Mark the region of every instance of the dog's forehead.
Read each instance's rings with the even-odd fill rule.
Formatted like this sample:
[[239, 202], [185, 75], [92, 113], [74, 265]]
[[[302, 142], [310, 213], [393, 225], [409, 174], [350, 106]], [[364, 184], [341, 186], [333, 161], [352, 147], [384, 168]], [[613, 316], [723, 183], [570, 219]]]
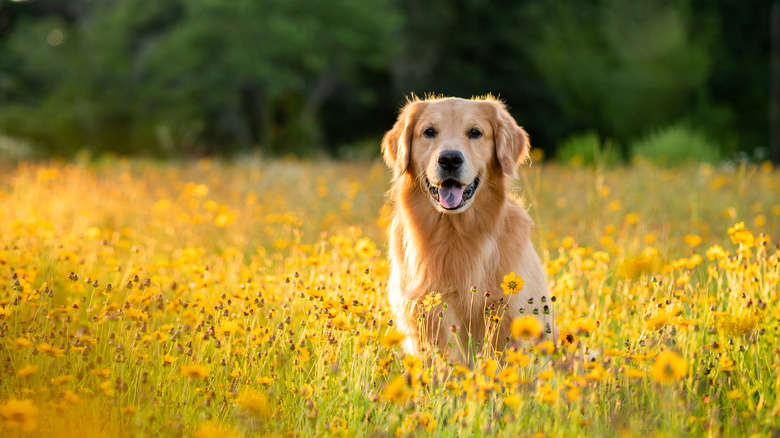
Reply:
[[475, 124], [488, 123], [490, 119], [489, 103], [481, 101], [469, 100], [452, 98], [430, 101], [420, 119], [423, 125], [435, 125], [443, 128], [447, 126], [459, 126], [465, 124]]

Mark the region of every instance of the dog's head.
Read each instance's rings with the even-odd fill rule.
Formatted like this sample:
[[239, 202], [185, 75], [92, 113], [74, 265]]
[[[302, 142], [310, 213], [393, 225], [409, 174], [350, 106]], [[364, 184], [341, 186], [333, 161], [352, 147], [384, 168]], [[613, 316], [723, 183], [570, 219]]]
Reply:
[[527, 159], [529, 148], [528, 135], [517, 124], [500, 101], [489, 97], [484, 99], [472, 100], [453, 98], [411, 101], [404, 107], [392, 129], [386, 133], [382, 143], [383, 156], [387, 164], [393, 171], [396, 180], [405, 176], [425, 191], [434, 207], [443, 213], [459, 213], [465, 211], [479, 194], [486, 177], [503, 173], [514, 178], [519, 164]]

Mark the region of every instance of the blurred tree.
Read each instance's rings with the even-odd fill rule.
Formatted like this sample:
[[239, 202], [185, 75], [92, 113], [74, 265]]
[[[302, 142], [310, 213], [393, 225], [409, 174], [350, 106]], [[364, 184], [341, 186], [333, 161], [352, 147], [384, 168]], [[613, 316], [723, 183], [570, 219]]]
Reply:
[[709, 131], [711, 137], [725, 142], [729, 152], [736, 150], [757, 151], [768, 146], [769, 121], [770, 65], [770, 36], [772, 0], [691, 0], [691, 10], [696, 11], [692, 18], [695, 28], [708, 28], [708, 34], [711, 64], [705, 95], [714, 107], [729, 109], [715, 114], [700, 114], [695, 122]]
[[521, 2], [509, 0], [435, 0], [423, 2], [412, 0], [398, 0], [399, 4], [406, 17], [404, 32], [404, 49], [393, 65], [397, 96], [412, 91], [419, 95], [430, 93], [466, 97], [491, 93], [505, 100], [514, 116], [532, 135], [534, 145], [550, 150], [556, 140], [572, 129], [572, 120], [561, 116], [553, 91], [533, 67], [527, 47], [534, 42], [542, 24], [532, 12], [540, 0]]
[[703, 131], [729, 150], [756, 148], [768, 144], [769, 0], [660, 0], [579, 2], [572, 0], [431, 0], [424, 2], [412, 0], [231, 0], [30, 0], [23, 2], [0, 1], [0, 134], [31, 140], [41, 151], [66, 155], [83, 148], [124, 153], [148, 152], [166, 155], [228, 153], [259, 147], [268, 154], [328, 152], [340, 155], [362, 143], [376, 154], [378, 137], [391, 125], [396, 110], [410, 92], [468, 96], [492, 93], [504, 97], [518, 121], [533, 135], [533, 143], [553, 155], [556, 144], [570, 135], [595, 130], [599, 137], [624, 145], [654, 129], [681, 123]]
[[[53, 152], [68, 144], [71, 150], [82, 148], [131, 152], [137, 149], [172, 153], [197, 149], [204, 153], [227, 152], [260, 145], [270, 153], [306, 153], [321, 144], [319, 120], [321, 107], [340, 83], [353, 81], [363, 69], [383, 69], [394, 47], [386, 43], [399, 21], [389, 1], [364, 2], [355, 0], [308, 1], [298, 0], [236, 0], [229, 2], [210, 0], [118, 0], [93, 3], [88, 19], [82, 19], [77, 27], [45, 19], [22, 25], [5, 41], [2, 50], [15, 60], [11, 76], [24, 82], [0, 90], [10, 104], [0, 111], [0, 131], [35, 139]], [[59, 28], [65, 38], [55, 45], [46, 42], [46, 32]]]
[[641, 2], [625, 2], [617, 0], [605, 0], [597, 3], [587, 3], [567, 1], [551, 3], [537, 10], [540, 21], [546, 19], [537, 40], [529, 46], [532, 61], [548, 85], [558, 93], [558, 101], [565, 114], [578, 123], [593, 128], [622, 143], [646, 131], [681, 120], [689, 119], [697, 112], [720, 112], [723, 119], [731, 116], [725, 108], [714, 108], [708, 101], [705, 86], [710, 71], [711, 61], [706, 41], [707, 29], [697, 32], [693, 31], [687, 8], [678, 3], [661, 0], [649, 0]]

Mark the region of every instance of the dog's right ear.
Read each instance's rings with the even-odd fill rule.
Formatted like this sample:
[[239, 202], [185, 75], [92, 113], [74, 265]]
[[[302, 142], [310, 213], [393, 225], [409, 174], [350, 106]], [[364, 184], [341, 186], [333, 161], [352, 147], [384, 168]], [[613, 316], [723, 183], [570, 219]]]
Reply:
[[381, 147], [384, 160], [388, 167], [393, 170], [394, 178], [398, 178], [405, 173], [409, 169], [411, 157], [411, 150], [414, 128], [424, 107], [427, 103], [423, 101], [411, 101], [402, 110], [392, 129], [387, 132], [383, 138]]

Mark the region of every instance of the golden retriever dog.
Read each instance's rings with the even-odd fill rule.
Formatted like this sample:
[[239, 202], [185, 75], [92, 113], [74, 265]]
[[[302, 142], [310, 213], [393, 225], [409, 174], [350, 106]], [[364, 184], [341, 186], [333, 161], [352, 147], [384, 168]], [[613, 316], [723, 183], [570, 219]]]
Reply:
[[[535, 315], [542, 323], [545, 335], [555, 338], [555, 328], [545, 272], [530, 239], [534, 223], [528, 213], [508, 192], [508, 183], [514, 179], [519, 165], [528, 159], [530, 146], [527, 134], [510, 115], [502, 102], [488, 96], [470, 100], [455, 98], [412, 99], [403, 108], [395, 124], [382, 140], [383, 159], [394, 174], [390, 194], [393, 211], [389, 234], [389, 255], [391, 266], [389, 298], [398, 330], [407, 335], [403, 346], [406, 353], [417, 353], [429, 346], [436, 346], [448, 355], [465, 359], [469, 336], [477, 346], [490, 342], [494, 350], [504, 349], [509, 341], [511, 321], [521, 315]], [[524, 286], [518, 294], [506, 295], [501, 286], [504, 276], [513, 272], [522, 278]], [[440, 293], [440, 301], [431, 299], [431, 293]]]

